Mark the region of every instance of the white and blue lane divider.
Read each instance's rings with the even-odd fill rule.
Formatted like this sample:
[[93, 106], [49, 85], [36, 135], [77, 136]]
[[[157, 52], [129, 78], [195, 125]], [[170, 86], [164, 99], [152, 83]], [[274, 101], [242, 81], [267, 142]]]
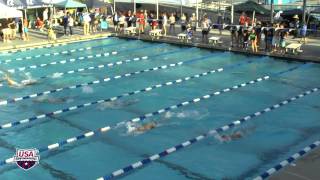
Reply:
[[124, 42], [123, 42], [114, 43], [105, 45], [96, 46], [80, 48], [76, 49], [66, 50], [58, 52], [50, 53], [40, 54], [32, 56], [21, 57], [13, 59], [0, 60], [0, 64], [8, 63], [13, 61], [17, 61], [28, 60], [43, 57], [47, 57], [61, 55], [70, 54], [76, 52], [80, 52], [90, 50], [101, 47], [107, 47], [119, 45], [126, 43]]
[[[244, 83], [228, 88], [200, 97], [195, 98], [191, 100], [180, 103], [151, 113], [148, 113], [142, 116], [133, 119], [127, 122], [130, 123], [135, 123], [146, 119], [153, 116], [162, 114], [162, 113], [196, 103], [202, 100], [205, 100], [218, 95], [249, 85], [255, 84], [255, 83], [270, 79], [270, 76], [263, 76], [263, 77]], [[0, 126], [0, 129], [6, 129], [10, 128], [24, 124], [30, 123], [35, 121], [38, 120], [55, 115], [61, 114], [67, 112], [73, 111], [79, 109], [106, 102], [114, 101], [120, 98], [124, 97], [124, 95], [120, 95], [118, 96], [101, 100], [91, 102], [70, 107], [52, 112], [47, 113], [35, 116], [25, 119], [9, 123], [4, 124]], [[303, 66], [297, 66], [287, 70], [275, 73], [272, 73], [274, 76], [283, 74], [284, 73], [292, 71]], [[153, 89], [158, 87], [154, 86], [154, 88], [153, 87], [149, 87], [139, 91], [146, 92], [151, 90]], [[134, 94], [141, 93], [137, 91], [138, 92], [132, 92], [128, 93], [127, 92], [125, 96], [129, 96]], [[174, 83], [172, 82], [167, 82], [166, 85], [170, 85]], [[174, 82], [179, 83], [180, 80], [177, 81]], [[157, 86], [163, 86], [163, 84], [159, 85]], [[188, 76], [187, 79], [191, 79]]]
[[288, 158], [286, 160], [282, 161], [278, 164], [272, 168], [263, 173], [259, 176], [254, 178], [254, 180], [261, 180], [265, 179], [269, 177], [276, 172], [280, 170], [288, 165], [292, 163], [309, 152], [320, 146], [320, 140], [318, 140], [316, 141], [310, 145], [306, 147], [298, 152], [294, 154]]
[[[80, 140], [86, 139], [99, 134], [102, 133], [109, 131], [111, 128], [108, 126], [97, 129], [98, 130], [93, 131], [90, 131], [74, 137], [70, 138], [69, 138], [58, 143], [55, 143], [42, 148], [39, 148], [39, 153], [42, 153], [47, 151], [56, 149], [65, 145], [70, 144], [76, 142]], [[2, 161], [0, 161], [0, 166], [1, 166], [15, 162], [12, 160], [14, 160], [13, 157]]]
[[55, 44], [50, 44], [41, 46], [31, 47], [23, 48], [19, 49], [7, 50], [0, 53], [2, 53], [6, 54], [10, 53], [23, 52], [24, 52], [28, 50], [32, 50], [46, 48], [56, 47], [63, 46], [67, 45], [67, 43], [59, 43]]
[[105, 37], [101, 38], [95, 39], [79, 40], [71, 42], [67, 42], [51, 44], [43, 45], [32, 47], [23, 48], [19, 49], [10, 50], [6, 50], [2, 52], [0, 52], [1, 53], [7, 54], [9, 53], [24, 52], [29, 50], [33, 50], [46, 48], [50, 48], [62, 46], [68, 45], [76, 43], [80, 43], [96, 40], [108, 39], [110, 37]]
[[134, 58], [132, 60], [128, 59], [123, 61], [119, 61], [114, 63], [109, 63], [105, 65], [106, 64], [100, 64], [96, 66], [92, 66], [84, 68], [80, 68], [75, 70], [71, 70], [64, 72], [57, 72], [51, 75], [48, 75], [37, 78], [39, 79], [43, 79], [55, 77], [57, 75], [60, 77], [66, 74], [71, 74], [79, 72], [83, 72], [87, 70], [104, 69], [102, 68], [111, 67], [115, 65], [113, 64], [123, 64], [123, 62], [129, 63], [130, 62], [135, 61], [139, 61], [144, 58], [146, 58], [148, 57], [148, 59], [161, 57], [162, 56], [172, 54], [179, 52], [182, 52], [187, 50], [190, 51], [190, 49], [196, 49], [194, 48], [179, 50], [170, 51], [163, 53], [159, 54], [155, 54], [151, 56], [143, 56]]
[[[139, 91], [135, 91], [127, 93], [121, 95], [106, 99], [71, 107], [42, 115], [36, 116], [31, 120], [25, 120], [24, 122], [20, 122], [19, 124], [26, 123], [41, 118], [47, 117], [65, 112], [67, 112], [100, 103], [114, 101], [124, 97], [143, 92], [151, 91], [153, 89], [158, 88], [164, 86], [169, 86], [173, 84], [182, 82], [182, 79], [178, 79], [178, 80], [157, 85], [146, 88]], [[202, 100], [207, 99], [211, 97], [216, 96], [229, 91], [240, 88], [246, 85], [242, 84], [230, 88], [227, 88], [221, 91], [217, 91], [217, 92], [187, 101], [150, 113], [144, 115], [137, 118], [134, 118], [127, 122], [127, 123], [140, 121], [149, 117], [162, 114], [163, 113], [181, 107], [186, 106], [190, 104], [194, 104]], [[235, 126], [243, 123], [253, 118], [276, 109], [289, 103], [319, 90], [317, 87], [312, 90], [291, 98], [273, 106], [266, 108], [262, 111], [254, 113], [241, 119], [222, 127], [215, 130], [215, 133], [219, 133], [227, 130]], [[60, 142], [52, 144], [42, 148], [39, 148], [39, 151], [42, 152], [60, 148], [65, 145], [87, 138], [94, 136], [107, 131], [111, 129], [110, 125], [105, 127], [99, 128], [93, 131], [90, 131], [75, 137], [69, 138]], [[248, 82], [244, 84], [252, 84], [262, 81], [270, 78], [266, 76], [263, 78], [259, 78], [253, 81]], [[11, 163], [13, 159], [9, 158], [0, 162], [0, 166]], [[1, 128], [7, 128], [18, 125], [18, 123], [14, 123], [9, 126], [8, 124], [6, 127], [1, 126]], [[183, 81], [187, 81], [193, 78], [186, 77]], [[195, 78], [200, 77], [200, 73], [198, 77], [198, 75], [191, 76]], [[203, 77], [209, 73], [202, 73]], [[222, 71], [219, 67], [216, 72], [220, 69], [220, 73]], [[209, 71], [212, 75], [213, 71]]]
[[[107, 77], [103, 79], [97, 80], [92, 81], [80, 84], [55, 89], [42, 92], [38, 93], [31, 94], [26, 96], [18, 97], [10, 99], [0, 101], [0, 106], [6, 105], [12, 103], [29, 99], [41, 96], [55, 93], [67, 90], [75, 89], [87, 86], [95, 85], [113, 80], [117, 80], [122, 78], [129, 77], [140, 74], [148, 72], [156, 71], [164, 69], [171, 68], [194, 62], [201, 60], [203, 60], [212, 56], [213, 55], [206, 55], [208, 56], [204, 56], [185, 61], [181, 61], [176, 63], [169, 64], [138, 71], [133, 72], [120, 75], [116, 75], [112, 77]], [[116, 65], [120, 65], [124, 63], [126, 63], [143, 60], [148, 59], [148, 56], [145, 56], [141, 58], [136, 58], [132, 60], [128, 61], [121, 61], [114, 63], [110, 63], [109, 62], [108, 67], [113, 67]], [[82, 71], [83, 69], [79, 70]]]
[[[160, 84], [145, 88], [141, 90], [134, 91], [120, 95], [106, 99], [99, 100], [92, 102], [87, 103], [74, 106], [48, 113], [39, 115], [25, 119], [18, 121], [10, 123], [5, 124], [0, 126], [0, 129], [5, 129], [20, 125], [22, 124], [29, 123], [33, 122], [33, 121], [52, 116], [53, 115], [57, 115], [63, 113], [72, 111], [97, 104], [101, 104], [101, 103], [114, 101], [124, 97], [131, 96], [139, 93], [151, 91], [151, 90], [162, 87], [180, 83], [180, 82], [187, 81], [194, 78], [188, 77], [184, 78], [184, 80], [180, 79], [179, 79], [173, 82], [170, 81], [165, 83]], [[177, 64], [173, 64], [156, 67], [157, 68], [146, 69], [148, 73], [148, 71], [156, 70], [161, 69], [165, 69], [181, 65], [181, 63], [175, 63]], [[195, 75], [194, 79], [195, 78], [198, 78], [205, 75]], [[136, 74], [142, 73], [140, 72], [142, 71], [138, 71], [134, 73]], [[220, 67], [218, 71], [222, 71]], [[109, 79], [108, 81], [112, 79], [108, 78]], [[130, 76], [135, 74], [131, 74]], [[127, 74], [128, 78], [129, 74]], [[32, 97], [27, 97], [30, 98]]]
[[[219, 133], [226, 131], [229, 129], [244, 123], [253, 118], [272, 111], [293, 101], [299, 99], [303, 97], [319, 90], [317, 87], [313, 89], [305, 92], [296, 96], [283, 101], [280, 103], [269, 107], [240, 119], [232, 122], [232, 123], [225, 125], [219, 128], [214, 129], [182, 143], [169, 148], [161, 152], [148, 157], [142, 160], [131, 164], [102, 177], [98, 178], [98, 180], [109, 180], [126, 174], [138, 168], [140, 168], [156, 160], [164, 157], [175, 152], [185, 148], [210, 136], [215, 135], [219, 135]], [[288, 159], [281, 164], [276, 166], [271, 170], [269, 170], [269, 174], [274, 172], [281, 167], [288, 164], [298, 157], [304, 154], [308, 151], [320, 145], [320, 141], [318, 141]], [[254, 180], [260, 180], [265, 178], [258, 178]], [[267, 177], [265, 174], [263, 177]]]
[[[97, 58], [106, 57], [112, 55], [116, 55], [121, 52], [124, 52], [135, 51], [150, 48], [154, 48], [154, 46], [142, 46], [144, 47], [139, 47], [139, 49], [135, 48], [132, 48], [124, 50], [118, 51], [114, 51], [106, 53], [101, 53], [93, 55], [81, 56], [76, 58], [72, 58], [67, 60], [56, 61], [48, 63], [44, 63], [39, 65], [33, 65], [22, 67], [15, 68], [7, 70], [7, 71], [11, 73], [15, 73], [17, 71], [24, 71], [28, 69], [34, 69], [46, 67], [50, 65], [64, 64], [69, 63], [74, 63], [75, 61], [79, 61], [81, 60]], [[162, 46], [165, 44], [161, 44], [159, 45], [155, 45], [158, 46]]]

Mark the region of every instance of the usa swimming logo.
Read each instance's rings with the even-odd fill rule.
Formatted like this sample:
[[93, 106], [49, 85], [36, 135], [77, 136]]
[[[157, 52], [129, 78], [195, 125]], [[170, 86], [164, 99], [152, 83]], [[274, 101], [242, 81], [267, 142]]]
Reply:
[[34, 167], [39, 163], [40, 157], [38, 149], [16, 149], [16, 155], [12, 158], [14, 158], [14, 162], [16, 162], [17, 166], [26, 171]]

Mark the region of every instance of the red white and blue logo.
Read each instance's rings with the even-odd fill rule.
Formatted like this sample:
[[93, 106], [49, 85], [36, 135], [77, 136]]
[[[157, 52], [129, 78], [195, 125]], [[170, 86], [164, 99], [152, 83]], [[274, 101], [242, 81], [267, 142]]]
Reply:
[[36, 166], [39, 162], [40, 158], [39, 151], [36, 149], [16, 149], [16, 155], [12, 158], [14, 158], [14, 160], [18, 166], [19, 167], [25, 170], [28, 170]]

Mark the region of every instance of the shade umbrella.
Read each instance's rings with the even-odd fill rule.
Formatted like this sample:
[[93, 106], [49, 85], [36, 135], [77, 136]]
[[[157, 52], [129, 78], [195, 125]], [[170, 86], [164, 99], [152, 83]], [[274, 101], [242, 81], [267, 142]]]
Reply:
[[20, 11], [14, 8], [6, 6], [6, 5], [0, 3], [0, 19], [7, 18], [11, 18], [22, 17], [22, 11]]
[[88, 8], [99, 8], [104, 7], [108, 5], [109, 5], [109, 3], [104, 1], [105, 0], [88, 0], [84, 3], [86, 4]]
[[85, 8], [87, 7], [86, 4], [81, 3], [73, 0], [66, 0], [55, 4], [53, 5], [57, 7], [70, 8]]
[[[243, 3], [237, 4], [234, 5], [234, 12], [241, 13], [241, 12], [245, 12], [250, 14], [254, 14], [252, 13], [255, 12], [255, 14], [265, 15], [269, 15], [271, 11], [265, 8], [261, 5], [253, 1], [248, 1]], [[229, 10], [232, 8], [230, 7], [226, 8]]]
[[25, 5], [25, 3], [21, 0], [3, 0], [3, 4], [4, 4], [9, 7], [12, 7], [18, 9], [23, 9]]

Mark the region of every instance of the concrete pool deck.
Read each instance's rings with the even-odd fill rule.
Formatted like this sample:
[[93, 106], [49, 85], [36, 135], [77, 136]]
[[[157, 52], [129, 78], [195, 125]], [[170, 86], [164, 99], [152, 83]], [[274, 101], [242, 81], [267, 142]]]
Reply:
[[[209, 36], [216, 36], [221, 37], [222, 43], [218, 45], [210, 45], [206, 43], [201, 43], [201, 32], [197, 31], [195, 34], [196, 39], [192, 42], [184, 42], [178, 39], [177, 36], [170, 36], [170, 35], [156, 39], [152, 39], [149, 35], [131, 36], [120, 34], [116, 34], [110, 31], [103, 33], [98, 33], [86, 36], [82, 35], [82, 30], [78, 28], [78, 34], [71, 36], [61, 36], [54, 41], [49, 42], [46, 38], [46, 34], [42, 32], [42, 37], [36, 37], [31, 34], [30, 41], [26, 41], [16, 40], [9, 43], [0, 43], [0, 51], [12, 50], [16, 50], [26, 48], [49, 45], [57, 45], [65, 43], [68, 43], [93, 39], [97, 39], [112, 35], [120, 38], [139, 39], [147, 41], [158, 42], [162, 42], [174, 44], [182, 46], [193, 46], [201, 48], [205, 48], [215, 50], [226, 51], [230, 51], [249, 55], [268, 56], [283, 59], [297, 61], [309, 62], [313, 62], [320, 63], [320, 38], [309, 38], [307, 44], [303, 44], [301, 48], [304, 52], [297, 54], [289, 54], [271, 53], [261, 50], [257, 53], [252, 53], [250, 47], [248, 50], [244, 50], [241, 48], [236, 47], [230, 48], [230, 35], [229, 31], [223, 31], [221, 35], [219, 34], [218, 30], [211, 30]], [[288, 43], [298, 43], [299, 39], [292, 39], [288, 38]]]
[[290, 165], [284, 168], [277, 173], [276, 173], [269, 178], [271, 180], [319, 180], [320, 178], [320, 148], [318, 148], [304, 156], [296, 161], [294, 166]]
[[[201, 35], [198, 34], [196, 39], [192, 42], [185, 42], [177, 38], [177, 36], [169, 36], [161, 37], [158, 39], [153, 39], [148, 35], [132, 36], [112, 33], [114, 34], [112, 35], [120, 38], [139, 39], [142, 40], [155, 42], [168, 43], [185, 46], [191, 46], [215, 50], [226, 51], [230, 51], [249, 55], [262, 56], [268, 56], [283, 59], [296, 61], [320, 63], [320, 39], [312, 38], [314, 39], [308, 39], [308, 44], [303, 44], [301, 48], [303, 51], [302, 53], [296, 54], [287, 53], [285, 54], [265, 52], [266, 51], [261, 50], [257, 53], [251, 52], [250, 46], [247, 51], [242, 48], [234, 47], [230, 47], [230, 36], [228, 33], [224, 33], [220, 36], [218, 32], [215, 33], [212, 33], [208, 36], [212, 35], [220, 37], [222, 41], [222, 43], [218, 45], [210, 45], [206, 43], [201, 43]], [[298, 39], [289, 39], [287, 43], [297, 43], [300, 38]]]

